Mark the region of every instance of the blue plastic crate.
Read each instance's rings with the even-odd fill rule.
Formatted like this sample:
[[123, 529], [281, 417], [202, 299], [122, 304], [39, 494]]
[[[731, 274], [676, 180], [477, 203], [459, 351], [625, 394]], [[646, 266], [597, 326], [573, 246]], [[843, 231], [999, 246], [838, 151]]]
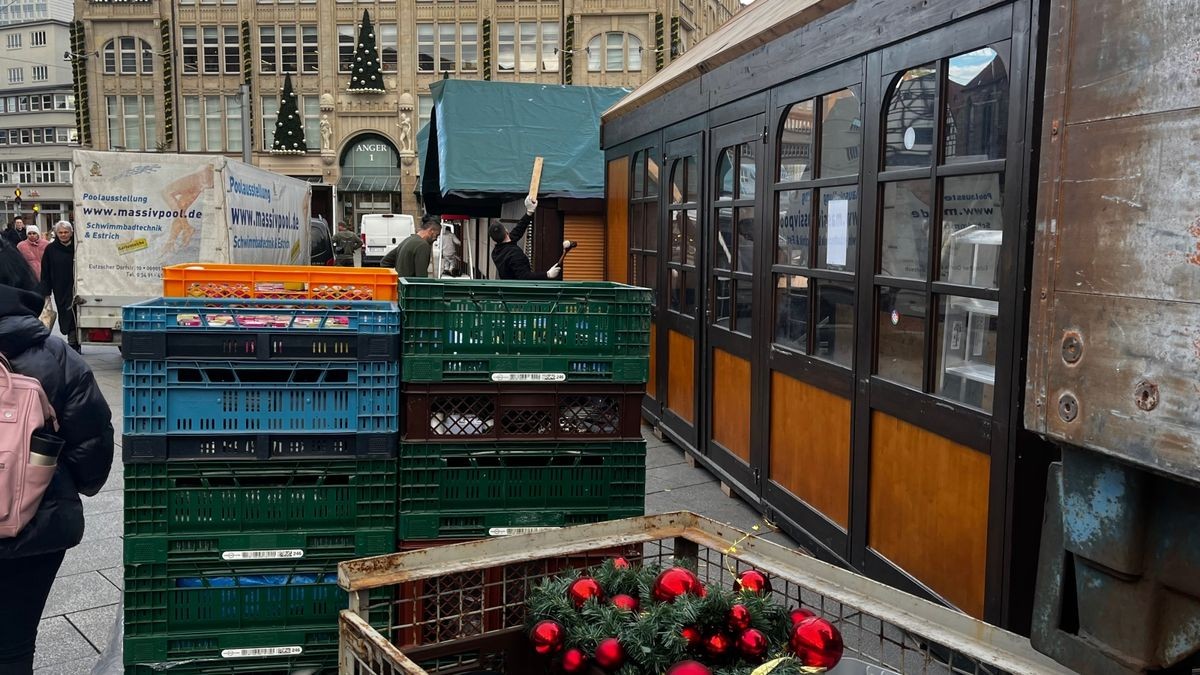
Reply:
[[205, 298], [164, 298], [124, 306], [122, 313], [123, 331], [181, 330], [194, 331], [280, 330], [290, 332], [341, 331], [381, 334], [400, 334], [400, 313], [395, 303], [368, 301], [217, 299]]
[[399, 411], [399, 363], [382, 361], [323, 363], [271, 361], [168, 361], [132, 360], [123, 364], [124, 434], [187, 434], [287, 432], [306, 433], [397, 432]]
[[126, 359], [307, 360], [394, 360], [398, 357], [401, 319], [395, 303], [306, 300], [265, 300], [178, 298], [160, 298], [123, 307], [123, 330], [122, 351]]

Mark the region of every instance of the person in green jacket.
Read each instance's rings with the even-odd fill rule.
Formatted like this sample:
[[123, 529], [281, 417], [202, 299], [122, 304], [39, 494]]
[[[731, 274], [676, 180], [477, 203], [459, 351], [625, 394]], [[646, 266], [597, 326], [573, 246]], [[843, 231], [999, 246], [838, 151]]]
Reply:
[[432, 253], [432, 244], [439, 234], [440, 226], [440, 220], [438, 216], [425, 214], [416, 228], [416, 232], [401, 242], [396, 251], [395, 269], [399, 277], [427, 277]]

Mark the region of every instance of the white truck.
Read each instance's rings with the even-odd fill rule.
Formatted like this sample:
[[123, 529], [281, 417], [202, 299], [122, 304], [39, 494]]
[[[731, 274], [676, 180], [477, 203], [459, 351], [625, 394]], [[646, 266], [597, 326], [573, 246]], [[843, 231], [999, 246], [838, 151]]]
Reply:
[[79, 341], [120, 344], [121, 306], [162, 295], [162, 267], [188, 262], [307, 265], [310, 257], [310, 186], [306, 182], [263, 170], [225, 157], [76, 150], [74, 154], [75, 264]]

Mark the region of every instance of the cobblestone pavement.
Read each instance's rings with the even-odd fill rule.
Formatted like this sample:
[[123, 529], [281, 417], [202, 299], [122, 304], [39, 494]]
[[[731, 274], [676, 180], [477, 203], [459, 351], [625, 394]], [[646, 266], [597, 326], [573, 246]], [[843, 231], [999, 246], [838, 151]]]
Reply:
[[[46, 606], [40, 627], [35, 664], [36, 672], [41, 674], [70, 675], [89, 672], [107, 646], [117, 612], [122, 587], [123, 471], [119, 447], [109, 479], [99, 496], [83, 499], [86, 522], [83, 543], [68, 552]], [[644, 428], [648, 442], [646, 494], [646, 513], [691, 510], [745, 529], [761, 522], [754, 510], [739, 500], [728, 498], [721, 492], [719, 484], [705, 469], [688, 466], [680, 449], [668, 442], [658, 440]], [[121, 358], [116, 348], [85, 347], [84, 355], [91, 366], [112, 411], [119, 445], [122, 414], [121, 381]], [[783, 535], [774, 532], [765, 538], [789, 545], [795, 545]]]

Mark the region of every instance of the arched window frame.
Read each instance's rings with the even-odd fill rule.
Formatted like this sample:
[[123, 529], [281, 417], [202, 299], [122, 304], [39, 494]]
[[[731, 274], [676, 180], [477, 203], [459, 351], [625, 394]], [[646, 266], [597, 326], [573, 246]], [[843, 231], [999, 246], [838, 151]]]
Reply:
[[[617, 31], [607, 31], [594, 36], [588, 41], [586, 50], [588, 72], [640, 72], [642, 68], [642, 56], [644, 51], [642, 39], [632, 33]], [[615, 65], [619, 58], [620, 66]]]

